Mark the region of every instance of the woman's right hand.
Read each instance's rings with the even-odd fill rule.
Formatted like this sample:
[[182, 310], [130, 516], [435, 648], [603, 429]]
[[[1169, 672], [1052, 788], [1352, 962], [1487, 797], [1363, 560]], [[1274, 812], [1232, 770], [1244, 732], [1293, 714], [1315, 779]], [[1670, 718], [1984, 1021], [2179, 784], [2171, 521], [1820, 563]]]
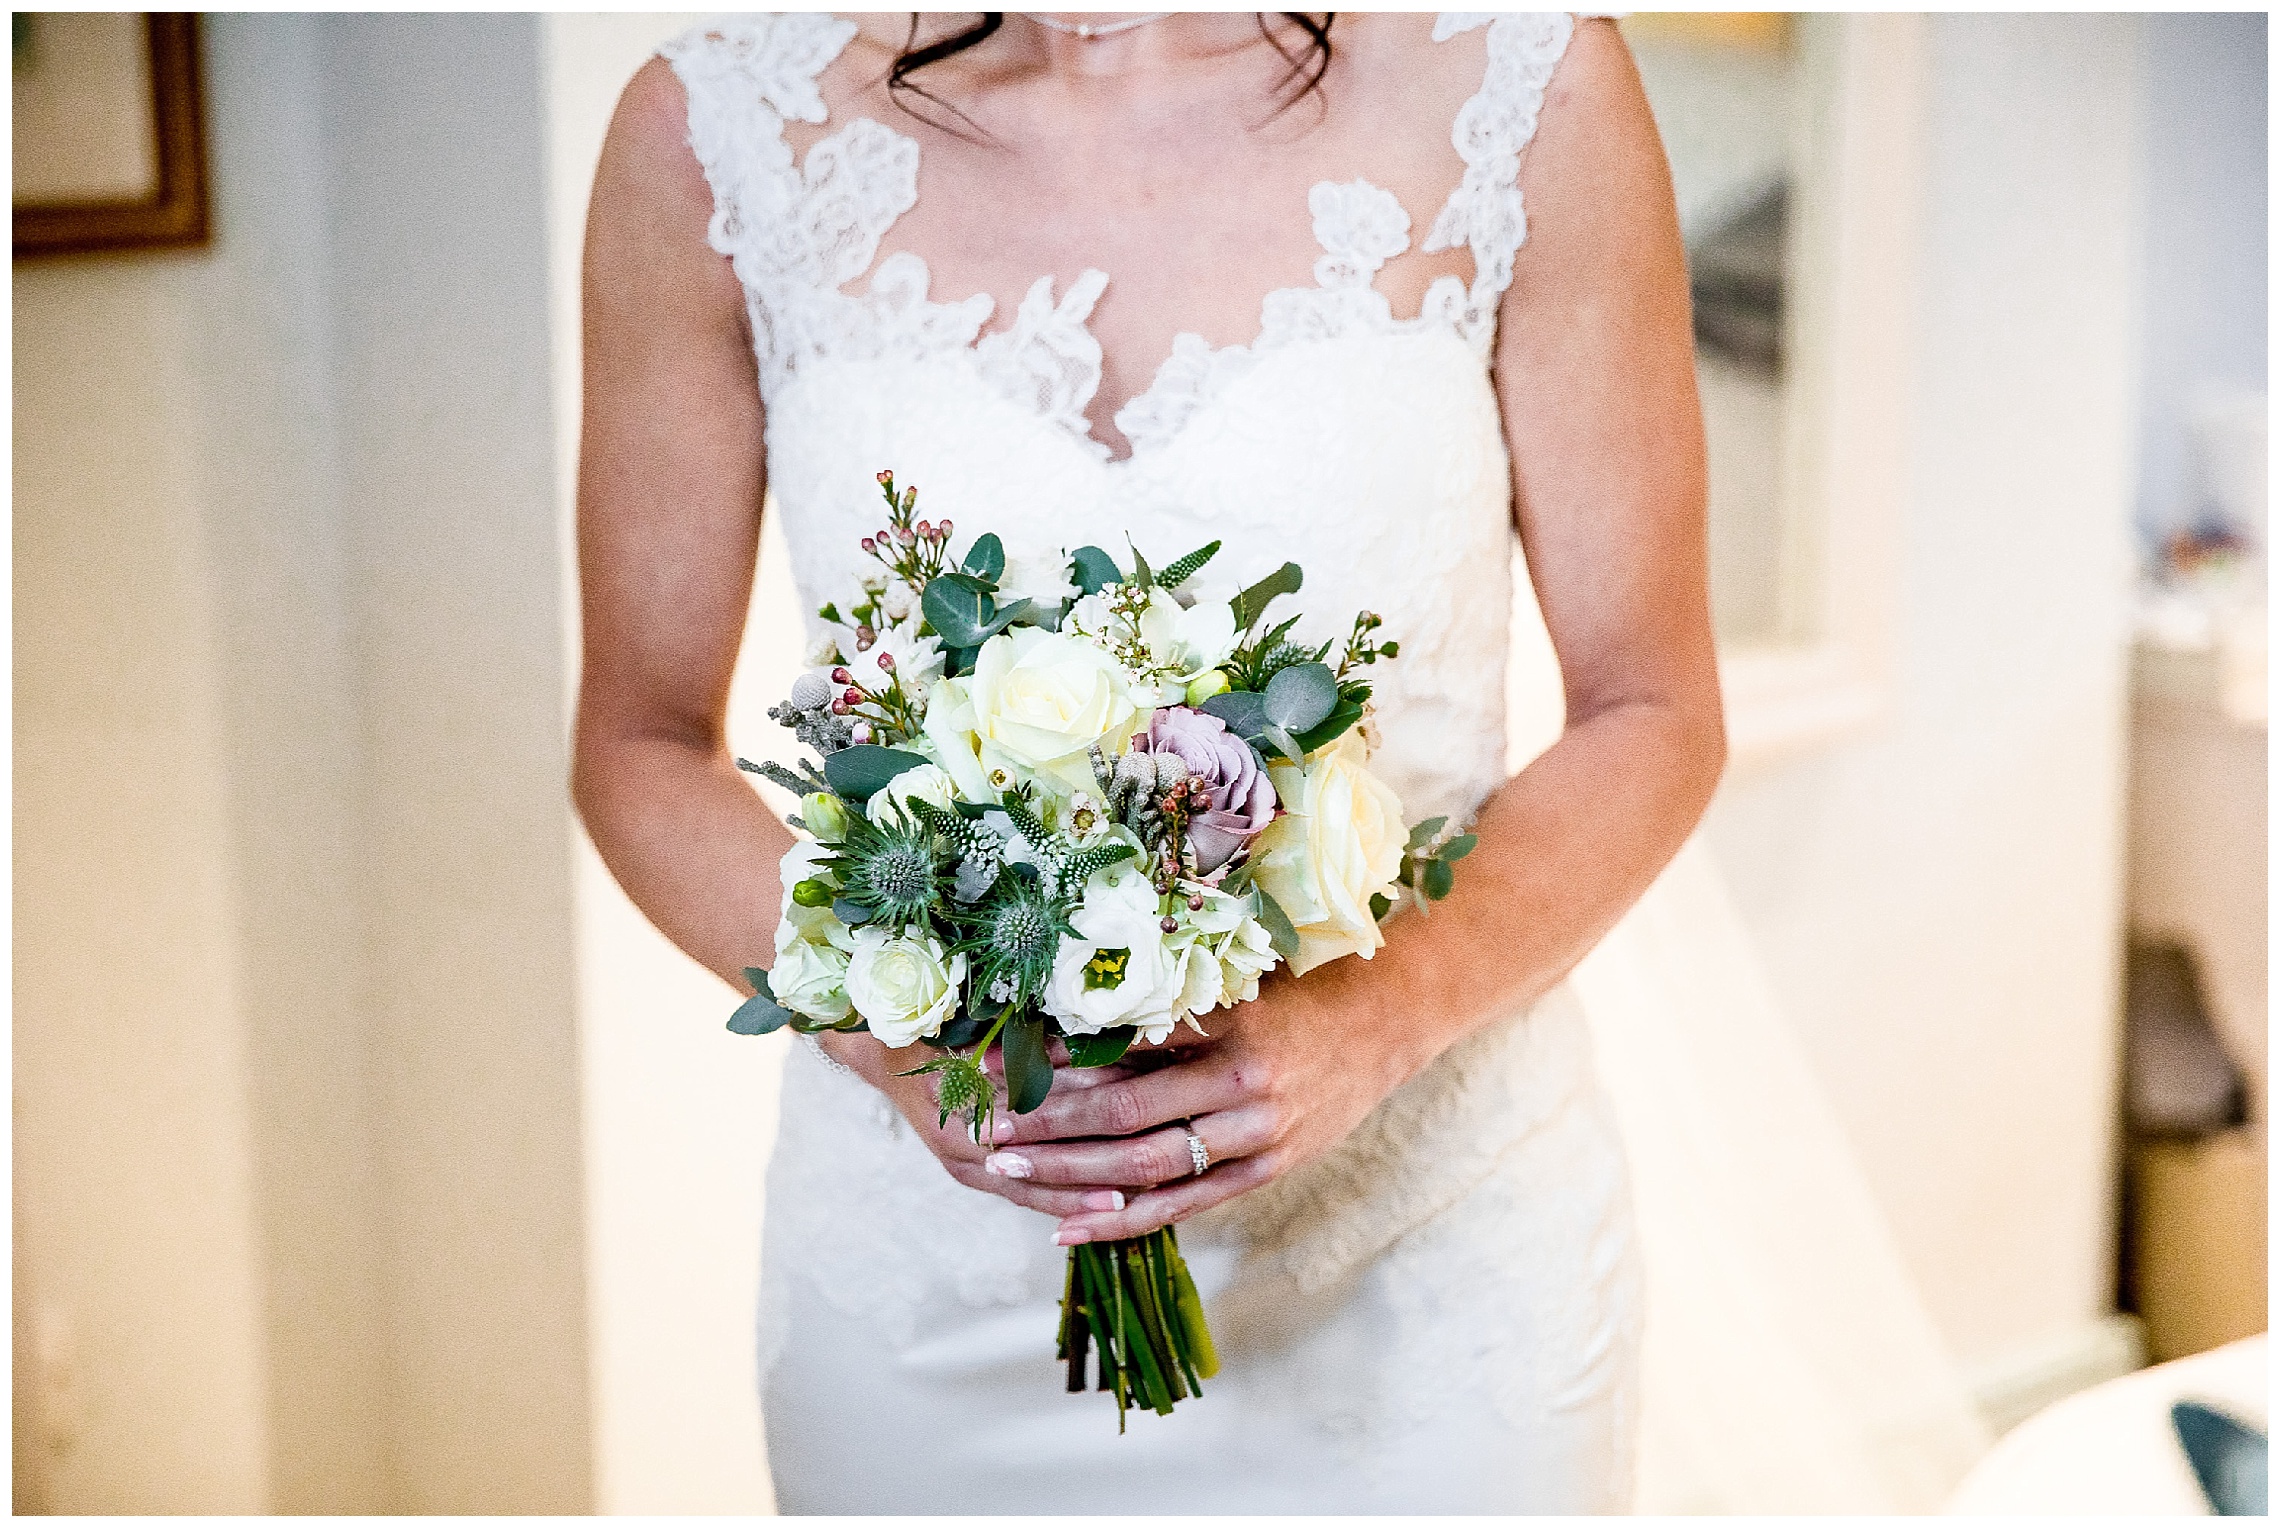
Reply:
[[[923, 1065], [935, 1052], [921, 1044], [893, 1050], [868, 1033], [827, 1031], [815, 1037], [825, 1054], [883, 1093], [945, 1169], [958, 1183], [1057, 1218], [1088, 1211], [1116, 1211], [1126, 1207], [1121, 1190], [1037, 1185], [989, 1167], [994, 1148], [975, 1143], [961, 1113], [942, 1124], [936, 1090], [937, 1074], [901, 1075]], [[1065, 1050], [1057, 1039], [1048, 1046], [1054, 1069], [1053, 1091], [1088, 1089], [1136, 1075], [1128, 1066], [1070, 1067]], [[993, 1046], [984, 1066], [1003, 1096], [1002, 1052]], [[1009, 1139], [1012, 1125], [1001, 1105], [997, 1133]], [[1004, 1161], [1026, 1163], [1016, 1156]]]

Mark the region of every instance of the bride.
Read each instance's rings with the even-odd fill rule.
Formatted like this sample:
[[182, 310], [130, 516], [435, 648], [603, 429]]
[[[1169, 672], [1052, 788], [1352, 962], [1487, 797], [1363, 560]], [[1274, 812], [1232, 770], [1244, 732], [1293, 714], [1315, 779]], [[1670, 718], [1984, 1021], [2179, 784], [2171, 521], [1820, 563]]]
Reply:
[[[919, 488], [928, 513], [1004, 537], [1018, 577], [1051, 581], [1061, 547], [1226, 545], [1211, 570], [1234, 587], [1295, 556], [1314, 611], [1375, 610], [1402, 649], [1379, 693], [1382, 774], [1414, 819], [1446, 813], [1480, 834], [1451, 899], [1393, 922], [1376, 959], [1337, 961], [1126, 1067], [1059, 1073], [1047, 1104], [975, 1147], [874, 1039], [836, 1032], [794, 1054], [769, 1182], [761, 1326], [764, 1414], [780, 1505], [789, 1512], [1590, 1511], [1624, 1507], [1634, 1455], [1640, 1284], [1623, 1164], [1569, 973], [1641, 895], [1692, 831], [1720, 773], [1724, 743], [1706, 593], [1703, 458], [1681, 249], [1660, 144], [1622, 41], [1608, 23], [1535, 16], [997, 15], [755, 18], [692, 32], [636, 77], [618, 110], [595, 186], [586, 264], [586, 398], [579, 515], [585, 647], [574, 788], [590, 832], [628, 893], [677, 944], [730, 981], [771, 948], [787, 832], [732, 767], [723, 726], [767, 490], [780, 508], [799, 586], [811, 604], [856, 575], [882, 467]], [[1065, 1245], [1133, 1235], [1178, 1220], [1225, 1362], [1205, 1398], [1119, 1437], [1104, 1398], [1062, 1394], [1051, 1342]], [[1526, 704], [1565, 706], [1558, 740], [1506, 778], [1506, 662], [1515, 600], [1539, 609], [1558, 667]]]

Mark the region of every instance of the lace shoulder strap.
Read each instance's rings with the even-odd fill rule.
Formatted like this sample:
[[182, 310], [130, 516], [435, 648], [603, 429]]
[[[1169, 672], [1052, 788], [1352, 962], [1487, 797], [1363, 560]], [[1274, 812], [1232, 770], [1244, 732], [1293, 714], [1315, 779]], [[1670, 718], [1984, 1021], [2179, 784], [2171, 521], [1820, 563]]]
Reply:
[[1521, 155], [1534, 136], [1546, 89], [1572, 37], [1573, 20], [1567, 12], [1515, 14], [1445, 13], [1438, 17], [1432, 35], [1437, 43], [1486, 25], [1487, 63], [1482, 88], [1457, 112], [1451, 139], [1465, 166], [1463, 179], [1442, 208], [1423, 247], [1428, 252], [1468, 246], [1476, 269], [1461, 323], [1476, 343], [1493, 339], [1496, 310], [1512, 279], [1514, 258], [1527, 237], [1527, 223], [1518, 181]]
[[660, 48], [688, 94], [689, 140], [714, 196], [709, 243], [732, 261], [753, 309], [764, 380], [794, 367], [800, 354], [815, 348], [845, 302], [838, 289], [870, 267], [886, 230], [916, 201], [917, 145], [865, 117], [812, 145], [800, 163], [783, 135], [786, 122], [824, 123], [829, 117], [817, 80], [856, 34], [856, 25], [826, 13], [786, 13], [702, 25]]

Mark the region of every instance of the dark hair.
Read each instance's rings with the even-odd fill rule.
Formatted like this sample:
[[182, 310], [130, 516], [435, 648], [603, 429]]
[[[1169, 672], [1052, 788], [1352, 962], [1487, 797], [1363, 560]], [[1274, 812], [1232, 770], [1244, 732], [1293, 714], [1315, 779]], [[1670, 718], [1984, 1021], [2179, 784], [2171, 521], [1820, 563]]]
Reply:
[[[920, 116], [904, 99], [905, 93], [918, 96], [967, 120], [965, 114], [909, 79], [915, 72], [980, 44], [1001, 29], [1005, 13], [982, 13], [978, 22], [923, 47], [915, 46], [920, 22], [920, 13], [913, 13], [908, 42], [890, 66], [886, 83], [891, 97], [908, 114]], [[1263, 12], [1257, 17], [1262, 34], [1291, 67], [1275, 91], [1289, 95], [1277, 108], [1277, 115], [1303, 95], [1317, 90], [1331, 62], [1332, 46], [1329, 35], [1335, 13], [1324, 13], [1319, 19], [1308, 13], [1279, 13], [1305, 33], [1309, 41], [1308, 57], [1294, 56], [1275, 35]]]

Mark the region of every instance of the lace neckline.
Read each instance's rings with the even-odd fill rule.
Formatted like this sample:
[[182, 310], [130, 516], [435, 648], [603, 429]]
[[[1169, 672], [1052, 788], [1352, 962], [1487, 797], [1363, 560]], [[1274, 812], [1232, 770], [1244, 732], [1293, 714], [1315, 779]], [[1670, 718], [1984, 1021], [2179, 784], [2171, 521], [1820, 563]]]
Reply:
[[[998, 305], [990, 293], [935, 303], [925, 257], [897, 251], [873, 265], [881, 239], [915, 202], [919, 144], [866, 116], [815, 142], [797, 162], [783, 136], [784, 122], [829, 119], [816, 80], [855, 35], [855, 24], [825, 13], [797, 13], [700, 28], [660, 50], [681, 77], [690, 101], [690, 140], [715, 194], [711, 244], [731, 259], [746, 289], [764, 385], [772, 392], [814, 359], [930, 356], [965, 359], [985, 383], [1061, 429], [1099, 463], [1118, 466], [1164, 447], [1208, 404], [1273, 350], [1355, 334], [1453, 333], [1485, 363], [1493, 348], [1496, 310], [1527, 232], [1517, 168], [1573, 25], [1568, 14], [1447, 13], [1435, 21], [1434, 42], [1486, 25], [1488, 61], [1482, 88], [1459, 110], [1450, 136], [1466, 168], [1422, 246], [1428, 252], [1469, 247], [1475, 278], [1437, 277], [1414, 319], [1396, 319], [1374, 284], [1377, 270], [1410, 247], [1410, 216], [1392, 193], [1365, 180], [1316, 182], [1307, 198], [1321, 255], [1314, 265], [1315, 285], [1267, 292], [1254, 339], [1216, 347], [1194, 332], [1180, 332], [1149, 380], [1112, 418], [1132, 449], [1117, 458], [1086, 413], [1100, 385], [1104, 353], [1088, 322], [1110, 276], [1089, 267], [1055, 301], [1050, 275], [1030, 285], [1009, 328], [982, 334]], [[865, 291], [845, 290], [869, 269]]]

